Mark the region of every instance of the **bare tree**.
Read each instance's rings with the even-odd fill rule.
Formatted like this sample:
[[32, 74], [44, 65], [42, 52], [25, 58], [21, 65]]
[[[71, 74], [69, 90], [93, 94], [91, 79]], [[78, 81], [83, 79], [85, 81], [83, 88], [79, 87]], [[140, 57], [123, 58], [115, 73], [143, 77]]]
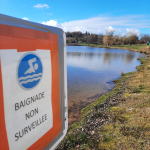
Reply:
[[121, 45], [122, 43], [122, 38], [120, 33], [119, 33], [115, 35], [114, 38], [114, 44], [117, 45]]
[[129, 36], [129, 42], [130, 46], [132, 44], [137, 44], [138, 42], [138, 36], [135, 34], [133, 34]]
[[148, 35], [144, 34], [142, 34], [140, 39], [141, 43], [148, 43], [146, 42], [150, 41], [150, 35], [146, 34]]
[[88, 36], [87, 37], [86, 42], [90, 44], [90, 43], [94, 43], [97, 42], [97, 35], [96, 34], [92, 34]]
[[104, 35], [103, 34], [99, 34], [97, 38], [97, 40], [98, 44], [102, 45], [103, 43], [103, 39]]
[[113, 35], [104, 35], [103, 38], [103, 43], [108, 46], [113, 44], [114, 40], [114, 39]]
[[71, 37], [67, 37], [66, 39], [66, 43], [72, 44], [70, 43], [76, 43], [76, 40], [75, 39]]
[[106, 35], [104, 36], [103, 40], [104, 44], [106, 44], [108, 46], [113, 44], [114, 40], [114, 36], [113, 36], [115, 31], [114, 30], [110, 30], [106, 29], [105, 32]]
[[121, 38], [122, 44], [123, 45], [128, 44], [129, 43], [129, 39], [128, 39], [127, 35], [125, 35]]
[[108, 46], [108, 37], [109, 36], [105, 35], [103, 37], [103, 43]]

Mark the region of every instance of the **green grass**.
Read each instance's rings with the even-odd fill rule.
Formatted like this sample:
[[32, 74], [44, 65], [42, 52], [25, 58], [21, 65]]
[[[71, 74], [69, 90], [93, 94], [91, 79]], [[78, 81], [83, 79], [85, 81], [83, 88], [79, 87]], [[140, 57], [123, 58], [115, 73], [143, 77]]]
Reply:
[[96, 47], [100, 45], [96, 44], [90, 44], [86, 43], [82, 43], [79, 45], [86, 46], [91, 46]]
[[122, 45], [110, 46], [112, 47], [116, 47], [125, 48], [129, 48], [137, 50], [138, 49], [142, 48], [146, 46], [146, 44], [141, 44], [143, 45]]
[[118, 47], [119, 48], [124, 48], [122, 49], [126, 48], [129, 49], [140, 50], [138, 49], [146, 47], [146, 44], [138, 45], [113, 45], [109, 46], [96, 44], [95, 44], [82, 43], [79, 45], [86, 46], [96, 47], [109, 48], [114, 48]]

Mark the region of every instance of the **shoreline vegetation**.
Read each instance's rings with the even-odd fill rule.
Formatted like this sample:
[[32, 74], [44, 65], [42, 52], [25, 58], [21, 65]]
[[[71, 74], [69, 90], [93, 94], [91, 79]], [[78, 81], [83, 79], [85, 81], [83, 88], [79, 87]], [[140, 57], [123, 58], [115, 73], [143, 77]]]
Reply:
[[[56, 149], [59, 150], [74, 150], [72, 149], [79, 150], [79, 149], [86, 150], [96, 149], [106, 150], [120, 149], [124, 150], [129, 149], [150, 149], [150, 87], [150, 62], [149, 51], [148, 53], [145, 45], [140, 46], [128, 47], [128, 49], [137, 52], [146, 53], [148, 58], [144, 59], [138, 58], [139, 61], [141, 61], [141, 65], [137, 67], [137, 71], [124, 74], [121, 74], [121, 78], [113, 81], [116, 83], [115, 88], [108, 93], [103, 95], [98, 99], [94, 102], [83, 108], [79, 117], [78, 122], [73, 123], [72, 125], [68, 127], [68, 131], [66, 135]], [[120, 47], [112, 47], [114, 48], [123, 49]], [[89, 45], [93, 47], [95, 45]], [[127, 49], [127, 47], [124, 48]]]
[[145, 44], [141, 44], [127, 45], [116, 45], [108, 46], [96, 44], [81, 43], [80, 44], [78, 43], [70, 43], [72, 44], [67, 44], [67, 46], [84, 46], [95, 47], [99, 48], [114, 49], [121, 49], [128, 50], [132, 51], [146, 54], [150, 54], [150, 47], [149, 45], [147, 50], [147, 45]]

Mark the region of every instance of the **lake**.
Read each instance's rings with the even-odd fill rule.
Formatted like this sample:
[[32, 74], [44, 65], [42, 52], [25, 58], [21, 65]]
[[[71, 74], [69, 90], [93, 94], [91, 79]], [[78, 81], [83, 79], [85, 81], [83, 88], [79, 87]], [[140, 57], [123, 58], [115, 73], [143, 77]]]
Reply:
[[121, 72], [125, 73], [130, 72], [136, 71], [136, 66], [139, 66], [141, 63], [137, 59], [138, 57], [143, 58], [147, 57], [145, 56], [147, 55], [141, 53], [118, 49], [114, 49], [96, 48], [84, 46], [67, 46], [67, 78], [68, 98], [68, 110], [69, 114], [68, 118], [69, 120], [69, 124], [70, 124], [77, 120], [82, 109], [83, 108], [92, 102], [93, 102], [103, 94], [107, 93], [112, 89], [113, 89], [115, 85], [112, 81], [121, 77]]

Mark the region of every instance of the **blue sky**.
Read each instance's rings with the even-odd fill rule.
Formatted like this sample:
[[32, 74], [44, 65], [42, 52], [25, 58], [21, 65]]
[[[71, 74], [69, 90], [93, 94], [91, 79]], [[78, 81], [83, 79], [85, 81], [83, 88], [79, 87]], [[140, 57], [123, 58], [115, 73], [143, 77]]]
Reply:
[[104, 33], [106, 29], [109, 30], [113, 30], [117, 33], [125, 34], [131, 32], [138, 34], [142, 33], [146, 34], [150, 34], [150, 0], [122, 0], [77, 0], [73, 1], [69, 0], [52, 0], [54, 1], [46, 0], [17, 0], [0, 0], [0, 13], [14, 17], [27, 19], [34, 22], [41, 23], [54, 26], [59, 27], [66, 31], [79, 31], [83, 32], [88, 31], [91, 33]]

